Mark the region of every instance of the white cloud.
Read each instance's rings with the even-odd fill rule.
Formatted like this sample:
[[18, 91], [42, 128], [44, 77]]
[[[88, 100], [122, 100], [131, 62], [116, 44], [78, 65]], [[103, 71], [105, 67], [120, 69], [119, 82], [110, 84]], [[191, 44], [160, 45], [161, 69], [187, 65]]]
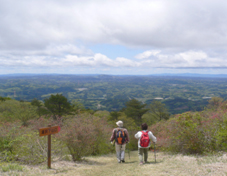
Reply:
[[[0, 57], [1, 66], [14, 67], [41, 67], [52, 68], [50, 67], [63, 68], [84, 67], [93, 68], [93, 67], [106, 69], [111, 68], [129, 68], [127, 67], [136, 68], [195, 68], [218, 67], [227, 67], [227, 62], [224, 57], [222, 58], [212, 57], [207, 53], [203, 51], [195, 51], [191, 50], [172, 54], [164, 51], [149, 50], [135, 56], [140, 60], [133, 60], [126, 58], [122, 57], [118, 57], [114, 59], [109, 59], [106, 55], [99, 53], [90, 53], [90, 51], [85, 49], [80, 50], [78, 47], [68, 46], [67, 45], [53, 48], [46, 49], [44, 53], [34, 52], [29, 52], [24, 55], [10, 54], [5, 54], [5, 57]], [[54, 50], [55, 55], [51, 54]]]
[[64, 4], [60, 1], [48, 1], [44, 0], [34, 1], [22, 1], [11, 0], [0, 2], [1, 8], [1, 15], [0, 34], [1, 38], [0, 43], [1, 48], [22, 48], [43, 47], [52, 43], [80, 40], [97, 43], [101, 42], [116, 43], [131, 46], [147, 46], [170, 47], [195, 47], [227, 45], [227, 23], [225, 23], [227, 16], [227, 1], [219, 0], [214, 1], [208, 0], [195, 1], [195, 0], [188, 1], [172, 0], [128, 0], [122, 1], [118, 0], [100, 1], [91, 1], [87, 0], [83, 1], [64, 1]]
[[149, 50], [151, 51], [146, 51], [142, 53], [135, 56], [135, 58], [140, 59], [145, 59], [150, 57], [151, 56], [155, 56], [161, 52], [160, 50]]
[[[88, 0], [78, 1], [68, 0], [64, 1], [58, 0], [21, 1], [11, 0], [4, 1], [0, 0], [0, 66], [9, 68], [11, 67], [50, 68], [54, 67], [59, 68], [88, 67], [92, 70], [95, 66], [100, 69], [117, 68], [141, 68], [139, 69], [160, 67], [177, 68], [181, 67], [185, 68], [208, 67], [227, 67], [225, 59], [227, 55], [226, 49], [227, 45], [227, 1], [221, 0], [203, 0], [199, 1], [193, 0], [123, 0], [110, 0], [106, 1], [100, 0]], [[133, 58], [129, 56], [119, 54], [115, 59], [104, 52], [93, 52], [88, 47], [96, 44], [115, 44], [127, 47], [131, 49], [139, 49], [145, 51], [138, 54]]]
[[164, 53], [166, 54], [161, 53], [161, 52], [156, 54], [156, 55], [145, 59], [141, 61], [141, 64], [145, 67], [154, 67], [181, 68], [197, 68], [216, 67], [227, 67], [227, 62], [225, 58], [221, 58], [211, 57], [206, 53], [202, 51], [195, 51], [189, 50], [191, 51], [187, 51], [173, 54]]
[[139, 62], [137, 62], [130, 60], [126, 58], [121, 57], [117, 57], [119, 58], [116, 58], [116, 62], [119, 67], [137, 67], [141, 65]]

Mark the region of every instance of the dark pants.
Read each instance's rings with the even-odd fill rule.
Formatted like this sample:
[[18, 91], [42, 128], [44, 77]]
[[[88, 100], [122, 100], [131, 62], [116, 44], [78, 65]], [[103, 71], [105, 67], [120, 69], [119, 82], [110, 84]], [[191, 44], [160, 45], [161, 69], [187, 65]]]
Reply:
[[143, 153], [144, 155], [144, 162], [147, 162], [148, 156], [148, 152], [149, 148], [139, 148], [138, 151], [140, 164], [141, 163], [143, 162]]

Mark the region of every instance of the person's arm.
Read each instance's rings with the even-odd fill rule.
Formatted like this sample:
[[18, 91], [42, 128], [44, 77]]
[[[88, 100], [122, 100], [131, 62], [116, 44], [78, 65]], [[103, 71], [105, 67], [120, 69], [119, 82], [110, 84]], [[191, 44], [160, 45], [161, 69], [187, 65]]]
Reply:
[[157, 138], [155, 137], [151, 131], [150, 130], [148, 134], [150, 139], [152, 139], [152, 141], [156, 143], [157, 142]]
[[113, 129], [112, 134], [110, 139], [111, 143], [115, 138], [115, 129]]
[[127, 129], [125, 129], [126, 141], [127, 142], [129, 142], [129, 135]]
[[135, 134], [135, 138], [138, 139], [140, 138], [140, 132], [138, 132]]

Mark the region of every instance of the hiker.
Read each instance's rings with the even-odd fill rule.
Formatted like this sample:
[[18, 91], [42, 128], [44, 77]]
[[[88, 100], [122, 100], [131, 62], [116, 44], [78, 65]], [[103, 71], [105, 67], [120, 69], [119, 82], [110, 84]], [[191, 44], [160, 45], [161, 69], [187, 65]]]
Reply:
[[148, 152], [149, 148], [151, 145], [151, 139], [155, 144], [157, 140], [156, 138], [151, 131], [147, 131], [148, 125], [145, 123], [144, 122], [141, 126], [142, 131], [140, 131], [135, 134], [135, 138], [138, 139], [138, 147], [139, 161], [141, 166], [143, 163], [143, 154], [144, 156], [144, 162], [147, 163], [148, 156]]
[[113, 129], [111, 138], [110, 139], [111, 144], [113, 144], [113, 141], [115, 141], [115, 146], [116, 154], [118, 162], [119, 163], [124, 163], [125, 161], [124, 157], [125, 155], [126, 142], [127, 144], [129, 141], [129, 137], [128, 132], [126, 128], [123, 128], [123, 122], [121, 121], [120, 121], [116, 122], [116, 123], [118, 127]]

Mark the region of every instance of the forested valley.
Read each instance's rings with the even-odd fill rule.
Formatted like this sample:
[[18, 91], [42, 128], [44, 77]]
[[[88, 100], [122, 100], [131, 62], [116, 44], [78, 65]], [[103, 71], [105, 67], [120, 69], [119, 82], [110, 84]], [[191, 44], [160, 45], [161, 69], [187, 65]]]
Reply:
[[227, 148], [226, 142], [227, 138], [227, 123], [226, 78], [177, 77], [161, 76], [121, 76], [99, 75], [36, 75], [14, 76], [0, 76], [0, 161], [4, 163], [0, 165], [3, 171], [7, 163], [17, 163], [30, 165], [44, 163], [47, 157], [47, 141], [46, 137], [40, 137], [38, 129], [49, 126], [58, 126], [62, 129], [59, 133], [52, 135], [52, 159], [55, 161], [60, 160], [77, 162], [83, 161], [85, 156], [94, 156], [106, 154], [113, 152], [114, 148], [110, 144], [109, 140], [113, 129], [116, 125], [116, 121], [122, 120], [130, 135], [130, 142], [127, 146], [128, 150], [137, 150], [137, 141], [133, 136], [140, 128], [141, 123], [147, 123], [150, 129], [157, 138], [157, 149], [160, 151], [165, 151], [184, 154], [198, 154], [203, 155], [226, 152]]
[[201, 111], [208, 104], [208, 100], [212, 97], [220, 97], [224, 99], [227, 99], [226, 82], [226, 78], [211, 77], [163, 76], [133, 76], [99, 75], [7, 75], [3, 76], [0, 76], [0, 97], [8, 97], [17, 100], [30, 102], [35, 98], [42, 101], [47, 98], [52, 94], [61, 94], [67, 98], [71, 102], [81, 103], [86, 109], [97, 110], [118, 111], [125, 107], [126, 102], [132, 99], [136, 99], [145, 104], [149, 104], [154, 100], [160, 101], [165, 104], [170, 114], [176, 114], [189, 111]]

